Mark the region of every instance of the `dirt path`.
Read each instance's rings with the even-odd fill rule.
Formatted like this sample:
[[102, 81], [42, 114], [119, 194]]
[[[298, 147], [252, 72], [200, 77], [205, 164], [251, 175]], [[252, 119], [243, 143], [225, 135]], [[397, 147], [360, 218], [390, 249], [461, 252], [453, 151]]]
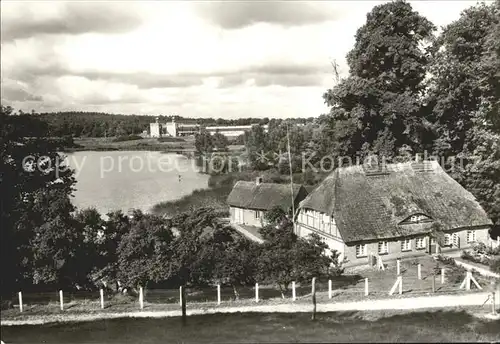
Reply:
[[[383, 310], [409, 310], [452, 307], [459, 306], [482, 306], [488, 298], [489, 293], [487, 292], [469, 294], [432, 296], [408, 298], [372, 300], [354, 302], [319, 304], [317, 306], [317, 312], [352, 311]], [[142, 311], [122, 313], [80, 314], [34, 316], [30, 317], [28, 316], [22, 320], [2, 320], [0, 326], [30, 325], [35, 325], [58, 322], [72, 322], [122, 318], [156, 318], [180, 316], [180, 310], [175, 311]], [[286, 313], [311, 312], [313, 305], [303, 304], [280, 304], [278, 305], [258, 305], [234, 307], [218, 307], [207, 309], [194, 309], [186, 311], [188, 315], [203, 314], [247, 312], [272, 313]]]

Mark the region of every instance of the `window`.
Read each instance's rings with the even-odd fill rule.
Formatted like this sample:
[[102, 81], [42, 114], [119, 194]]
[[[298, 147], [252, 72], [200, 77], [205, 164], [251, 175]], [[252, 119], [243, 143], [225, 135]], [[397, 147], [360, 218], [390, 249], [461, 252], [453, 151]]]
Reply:
[[469, 230], [471, 231], [467, 231], [467, 243], [471, 243], [476, 241], [476, 234], [474, 230]]
[[255, 219], [260, 219], [261, 215], [261, 212], [257, 210], [255, 212]]
[[445, 234], [444, 239], [444, 246], [451, 246], [451, 234]]
[[411, 239], [405, 239], [401, 241], [401, 250], [404, 251], [411, 251]]
[[378, 253], [381, 254], [387, 254], [389, 250], [388, 247], [388, 243], [387, 241], [383, 241], [378, 243]]
[[356, 245], [356, 256], [359, 257], [363, 257], [367, 256], [367, 249], [366, 244], [362, 244], [360, 245]]
[[428, 219], [428, 217], [424, 215], [420, 214], [416, 215], [412, 215], [409, 219], [409, 222], [418, 223], [422, 221], [424, 221]]
[[416, 241], [416, 249], [424, 249], [425, 247], [425, 241], [426, 243], [425, 237], [420, 237], [422, 238], [417, 238]]
[[453, 246], [459, 248], [460, 246], [459, 240], [459, 236], [458, 233], [454, 233], [453, 232], [452, 237]]

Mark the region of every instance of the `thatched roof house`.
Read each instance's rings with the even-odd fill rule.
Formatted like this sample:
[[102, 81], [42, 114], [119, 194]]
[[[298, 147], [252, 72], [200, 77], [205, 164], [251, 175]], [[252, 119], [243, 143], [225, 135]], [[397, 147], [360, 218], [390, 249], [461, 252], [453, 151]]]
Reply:
[[285, 184], [263, 183], [261, 178], [257, 178], [256, 182], [242, 181], [238, 181], [234, 186], [226, 201], [230, 207], [231, 222], [256, 226], [262, 226], [263, 213], [277, 206], [288, 213], [292, 207], [292, 198], [296, 209], [299, 203], [307, 196], [307, 192], [303, 186], [299, 184]]
[[[298, 219], [299, 224], [297, 229], [302, 235], [315, 232], [336, 241], [334, 249], [341, 248], [345, 253], [348, 246], [370, 243], [383, 243], [377, 245], [383, 248], [376, 253], [389, 253], [389, 242], [404, 241], [397, 253], [404, 251], [411, 251], [411, 241], [417, 237], [428, 236], [437, 226], [447, 233], [447, 244], [460, 248], [460, 231], [467, 231], [475, 233], [464, 234], [462, 242], [470, 243], [482, 239], [487, 240], [487, 232], [492, 223], [473, 195], [454, 180], [435, 162], [413, 163], [389, 164], [384, 167], [368, 168], [364, 166], [354, 166], [337, 169], [300, 203]], [[432, 251], [434, 247], [423, 247], [422, 238], [413, 247]], [[367, 256], [366, 247], [356, 249], [361, 256]], [[437, 245], [429, 239], [429, 244]]]

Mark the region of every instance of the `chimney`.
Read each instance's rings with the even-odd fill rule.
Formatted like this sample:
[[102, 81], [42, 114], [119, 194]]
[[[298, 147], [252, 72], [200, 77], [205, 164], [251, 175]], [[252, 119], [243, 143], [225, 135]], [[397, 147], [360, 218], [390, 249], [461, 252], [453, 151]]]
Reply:
[[259, 176], [259, 177], [256, 178], [256, 183], [255, 181], [256, 185], [260, 185], [262, 182], [263, 178]]

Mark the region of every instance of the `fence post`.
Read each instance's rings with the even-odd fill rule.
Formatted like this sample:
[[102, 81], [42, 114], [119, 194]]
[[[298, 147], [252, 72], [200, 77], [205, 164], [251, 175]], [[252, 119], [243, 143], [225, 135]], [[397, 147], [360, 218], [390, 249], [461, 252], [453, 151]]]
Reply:
[[295, 281], [292, 281], [292, 301], [295, 301], [296, 299], [296, 290]]
[[143, 302], [143, 287], [141, 286], [139, 290], [139, 297], [140, 309], [143, 309], [144, 305]]
[[259, 302], [259, 287], [257, 282], [255, 285], [255, 302]]
[[496, 315], [496, 306], [495, 295], [495, 291], [493, 291], [492, 294], [492, 315]]
[[328, 282], [328, 298], [331, 299], [332, 297], [332, 282], [330, 279]]
[[179, 288], [179, 304], [182, 308], [183, 296], [183, 289], [181, 285]]
[[420, 280], [422, 279], [421, 274], [421, 266], [420, 262], [417, 266], [417, 271], [418, 279]]
[[185, 287], [183, 286], [180, 287], [181, 299], [181, 303], [182, 321], [182, 325], [185, 326], [186, 324], [186, 298]]
[[445, 268], [441, 268], [441, 284], [444, 284], [445, 282]]
[[432, 277], [432, 292], [435, 293], [435, 274], [433, 274]]
[[471, 278], [470, 278], [472, 274], [471, 272], [467, 271], [466, 284], [466, 289], [469, 290], [470, 290], [471, 284]]
[[19, 306], [20, 312], [23, 312], [23, 305], [22, 294], [21, 290], [18, 294], [19, 300]]
[[221, 288], [219, 283], [217, 286], [217, 304], [220, 305], [221, 303]]
[[400, 259], [398, 259], [396, 260], [397, 266], [397, 275], [400, 275]]
[[63, 292], [61, 289], [59, 292], [60, 306], [60, 307], [61, 312], [64, 308], [63, 293]]
[[102, 287], [100, 290], [100, 295], [101, 307], [102, 309], [106, 308], [104, 306], [104, 293]]
[[402, 294], [402, 290], [403, 286], [402, 276], [401, 275], [397, 278], [399, 278], [399, 292], [400, 296]]
[[369, 294], [369, 289], [368, 278], [365, 278], [365, 296], [368, 296]]
[[312, 280], [312, 297], [313, 307], [312, 320], [315, 320], [316, 318], [316, 288], [315, 284], [316, 280], [316, 278], [315, 276]]

